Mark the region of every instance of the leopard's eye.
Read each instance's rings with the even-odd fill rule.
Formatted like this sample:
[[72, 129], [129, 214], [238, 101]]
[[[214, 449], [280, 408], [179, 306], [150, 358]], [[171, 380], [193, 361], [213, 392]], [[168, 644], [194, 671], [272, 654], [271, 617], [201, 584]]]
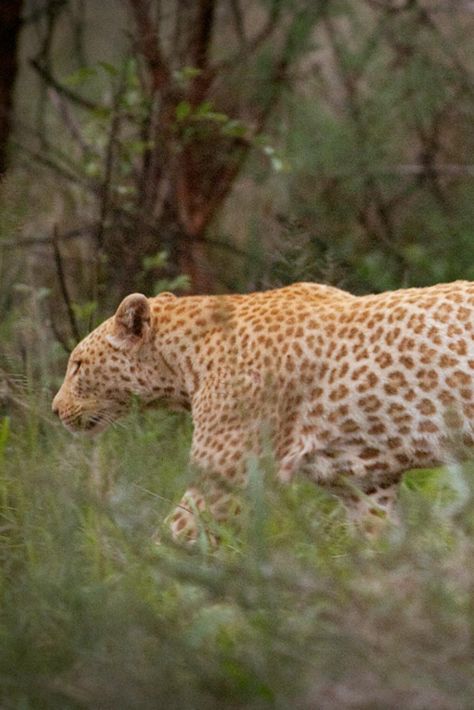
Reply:
[[72, 363], [71, 377], [72, 376], [76, 375], [80, 368], [82, 363], [83, 362], [79, 360]]

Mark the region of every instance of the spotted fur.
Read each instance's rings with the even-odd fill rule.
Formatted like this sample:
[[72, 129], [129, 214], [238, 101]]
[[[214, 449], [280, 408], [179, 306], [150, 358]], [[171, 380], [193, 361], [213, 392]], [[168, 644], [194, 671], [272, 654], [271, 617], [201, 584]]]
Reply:
[[148, 404], [160, 401], [191, 410], [194, 424], [191, 461], [204, 474], [196, 479], [170, 518], [173, 535], [195, 538], [200, 511], [219, 521], [238, 513], [239, 505], [235, 491], [244, 486], [248, 453], [259, 453], [264, 439], [271, 441], [280, 480], [289, 482], [299, 471], [337, 495], [353, 510], [379, 514], [392, 505], [402, 473], [410, 468], [434, 466], [458, 456], [473, 443], [474, 283], [461, 282], [357, 297], [336, 288], [304, 282], [280, 289], [252, 294], [177, 298], [167, 293], [151, 299], [135, 293], [125, 299], [114, 315], [83, 340], [72, 353], [64, 382], [52, 405], [66, 426], [73, 430], [99, 431], [126, 412], [133, 396]]

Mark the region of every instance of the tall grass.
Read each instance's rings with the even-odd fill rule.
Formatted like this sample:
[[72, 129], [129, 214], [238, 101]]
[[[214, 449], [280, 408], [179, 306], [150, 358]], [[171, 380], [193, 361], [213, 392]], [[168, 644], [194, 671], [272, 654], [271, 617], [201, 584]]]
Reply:
[[160, 412], [133, 415], [95, 440], [71, 436], [49, 417], [46, 396], [41, 394], [25, 395], [25, 407], [11, 421], [5, 417], [0, 426], [0, 702], [2, 708], [305, 708], [471, 708], [474, 698], [473, 652], [474, 648], [474, 505], [470, 490], [471, 469], [410, 475], [403, 488], [402, 521], [373, 542], [349, 531], [339, 505], [306, 482], [280, 488], [265, 475], [265, 467], [253, 464], [241, 531], [224, 530], [222, 546], [214, 550], [200, 544], [191, 549], [174, 545], [163, 535], [159, 546], [152, 540], [173, 502], [181, 495], [189, 476], [186, 465], [191, 423], [185, 418]]

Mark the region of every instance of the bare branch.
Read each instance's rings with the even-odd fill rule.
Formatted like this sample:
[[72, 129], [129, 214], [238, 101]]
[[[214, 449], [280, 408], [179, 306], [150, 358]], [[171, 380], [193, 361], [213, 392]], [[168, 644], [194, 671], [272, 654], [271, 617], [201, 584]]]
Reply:
[[124, 77], [122, 73], [119, 86], [115, 94], [112, 109], [112, 115], [105, 155], [104, 176], [100, 189], [100, 211], [96, 240], [99, 253], [103, 246], [104, 231], [110, 203], [112, 176], [116, 145], [120, 128], [121, 118], [119, 107], [124, 88]]
[[175, 5], [173, 36], [173, 45], [178, 66], [182, 64], [183, 35], [183, 29], [184, 25], [183, 20], [183, 0], [176, 0]]
[[[51, 244], [54, 238], [50, 235], [43, 235], [38, 237], [30, 237], [20, 238], [13, 240], [0, 240], [0, 248], [26, 248]], [[64, 232], [56, 237], [56, 242], [68, 241], [69, 240], [93, 234], [95, 229], [97, 229], [97, 223], [92, 223], [94, 224], [87, 225]]]
[[68, 129], [71, 135], [79, 145], [83, 153], [85, 153], [91, 149], [86, 142], [82, 134], [81, 128], [79, 123], [74, 116], [69, 106], [57, 90], [51, 87], [48, 92], [49, 97], [51, 102], [60, 115], [65, 125]]
[[[354, 124], [356, 139], [361, 157], [358, 168], [363, 178], [364, 190], [362, 196], [362, 205], [359, 211], [359, 222], [370, 237], [379, 239], [396, 258], [402, 273], [406, 270], [406, 259], [397, 247], [396, 233], [389, 205], [385, 200], [384, 195], [377, 181], [364, 160], [365, 148], [367, 141], [367, 130], [360, 109], [357, 79], [346, 70], [346, 65], [340, 42], [330, 16], [326, 15], [323, 21], [335, 61], [335, 68], [345, 92], [347, 109]], [[379, 226], [378, 230], [373, 228], [370, 212], [372, 203]]]
[[59, 239], [57, 226], [55, 225], [53, 232], [53, 236], [52, 243], [57, 275], [61, 293], [67, 310], [70, 325], [73, 336], [77, 343], [81, 338], [80, 333], [69, 292], [67, 286], [59, 244]]
[[[206, 199], [201, 201], [198, 208], [194, 209], [192, 205], [192, 190], [188, 179], [190, 167], [192, 163], [192, 156], [186, 156], [186, 165], [177, 182], [177, 193], [181, 219], [189, 234], [196, 236], [203, 233], [228, 195], [235, 181], [250, 150], [254, 145], [254, 139], [262, 132], [270, 114], [279, 98], [289, 63], [289, 54], [288, 49], [292, 34], [290, 26], [279, 57], [275, 61], [273, 70], [268, 80], [272, 88], [267, 99], [259, 108], [255, 115], [253, 129], [250, 136], [243, 138], [236, 136], [212, 179], [213, 189], [211, 195], [206, 195]], [[278, 10], [274, 10], [276, 19]]]
[[403, 12], [410, 9], [415, 6], [416, 0], [367, 0], [368, 4], [374, 8], [380, 9], [387, 11], [391, 13], [398, 13]]
[[209, 58], [209, 51], [212, 38], [212, 34], [215, 12], [215, 0], [199, 0], [199, 5], [195, 32], [192, 45], [192, 52], [193, 66], [198, 69], [203, 70], [207, 69]]
[[33, 58], [28, 61], [46, 84], [56, 90], [60, 94], [73, 103], [86, 110], [96, 110], [100, 108], [99, 105], [79, 95], [63, 85], [51, 75], [49, 71], [36, 60]]
[[196, 26], [194, 32], [190, 50], [191, 62], [193, 67], [199, 70], [196, 75], [190, 82], [188, 97], [187, 97], [191, 105], [197, 106], [205, 100], [214, 77], [213, 73], [208, 71], [210, 50], [215, 16], [215, 0], [199, 0], [199, 5], [196, 20]]
[[212, 73], [216, 74], [236, 66], [260, 48], [263, 43], [271, 36], [277, 27], [281, 14], [281, 3], [274, 2], [271, 8], [267, 19], [262, 29], [246, 42], [245, 46], [236, 53], [216, 64], [212, 68]]
[[[437, 174], [441, 176], [462, 177], [474, 177], [474, 165], [447, 164], [438, 164], [431, 169]], [[382, 170], [380, 174], [393, 175], [419, 175], [426, 171], [426, 166], [423, 164], [401, 164]]]
[[457, 53], [456, 48], [450, 40], [446, 38], [444, 34], [428, 10], [424, 8], [420, 8], [420, 19], [429, 26], [433, 33], [438, 39], [441, 49], [452, 63], [453, 67], [457, 70], [462, 81], [463, 88], [471, 95], [474, 93], [473, 78], [472, 73], [467, 69]]
[[[62, 177], [64, 179], [74, 185], [80, 185], [90, 192], [96, 194], [98, 187], [97, 183], [86, 179], [76, 173], [72, 172], [45, 154], [45, 152], [36, 151], [29, 148], [26, 145], [15, 142], [14, 143], [20, 150], [38, 163], [46, 167]], [[47, 150], [51, 150], [51, 146], [46, 146]]]
[[[31, 13], [24, 17], [22, 21], [24, 25], [31, 24], [35, 24], [39, 22], [43, 17], [47, 17], [51, 13], [51, 9], [48, 5], [48, 3], [44, 3], [44, 4], [37, 7], [32, 7]], [[58, 4], [58, 9], [61, 9], [61, 6], [66, 4], [66, 0], [61, 0]]]
[[230, 4], [236, 33], [241, 47], [241, 51], [245, 50], [247, 46], [247, 37], [246, 37], [244, 20], [240, 4], [240, 0], [231, 0]]
[[153, 90], [157, 91], [161, 90], [170, 83], [170, 73], [168, 65], [164, 57], [160, 42], [159, 32], [155, 22], [153, 20], [150, 11], [150, 4], [149, 0], [128, 0], [138, 31], [138, 39], [139, 49], [147, 64], [151, 75]]
[[54, 318], [54, 310], [51, 301], [49, 307], [50, 318], [49, 323], [54, 336], [63, 349], [68, 355], [71, 353], [72, 349], [57, 327], [56, 322]]

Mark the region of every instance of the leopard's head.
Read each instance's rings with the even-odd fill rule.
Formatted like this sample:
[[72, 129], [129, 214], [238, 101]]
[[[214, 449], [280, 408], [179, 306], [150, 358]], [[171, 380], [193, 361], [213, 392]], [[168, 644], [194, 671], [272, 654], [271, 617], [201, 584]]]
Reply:
[[145, 359], [152, 339], [151, 317], [149, 300], [141, 294], [131, 294], [123, 300], [114, 316], [100, 325], [76, 346], [70, 356], [64, 381], [52, 404], [53, 411], [69, 430], [96, 433], [101, 431], [127, 411], [134, 396], [146, 396], [147, 387]]

